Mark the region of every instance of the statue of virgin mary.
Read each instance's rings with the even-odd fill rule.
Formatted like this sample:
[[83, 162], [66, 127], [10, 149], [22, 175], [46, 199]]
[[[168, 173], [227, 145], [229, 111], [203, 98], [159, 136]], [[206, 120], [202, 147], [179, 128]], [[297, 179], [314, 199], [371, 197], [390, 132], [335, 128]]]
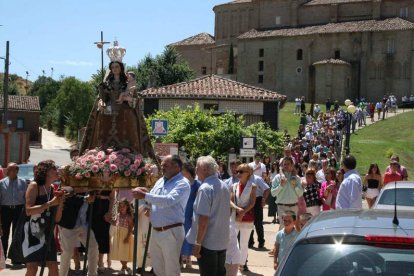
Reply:
[[126, 147], [137, 153], [141, 154], [145, 157], [156, 158], [153, 150], [143, 114], [138, 105], [131, 106], [127, 101], [121, 102], [117, 101], [121, 93], [126, 91], [128, 83], [124, 65], [122, 62], [122, 58], [125, 53], [125, 49], [119, 47], [116, 41], [113, 48], [108, 49], [107, 53], [111, 60], [109, 64], [109, 71], [103, 81], [98, 87], [99, 93], [89, 117], [87, 124], [86, 129], [80, 148], [80, 152], [83, 153], [88, 149], [93, 149], [98, 147], [102, 149]]

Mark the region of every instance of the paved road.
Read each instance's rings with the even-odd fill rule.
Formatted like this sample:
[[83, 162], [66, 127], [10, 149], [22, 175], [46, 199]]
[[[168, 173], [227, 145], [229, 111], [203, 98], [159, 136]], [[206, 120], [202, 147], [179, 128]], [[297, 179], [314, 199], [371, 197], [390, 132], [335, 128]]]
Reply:
[[50, 159], [55, 161], [59, 165], [64, 165], [70, 163], [69, 152], [71, 147], [71, 143], [64, 138], [58, 136], [53, 132], [46, 129], [42, 129], [42, 148], [33, 147], [30, 149], [31, 153], [30, 159], [31, 163], [37, 163], [44, 160]]

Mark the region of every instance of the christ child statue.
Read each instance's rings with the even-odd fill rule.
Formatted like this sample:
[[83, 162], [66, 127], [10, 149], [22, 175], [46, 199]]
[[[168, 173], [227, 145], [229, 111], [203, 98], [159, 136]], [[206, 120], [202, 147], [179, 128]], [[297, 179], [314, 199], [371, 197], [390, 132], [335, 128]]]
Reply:
[[127, 101], [130, 106], [132, 106], [134, 98], [134, 94], [136, 90], [136, 86], [135, 73], [131, 71], [130, 70], [127, 74], [128, 81], [126, 89], [124, 92], [120, 93], [119, 97], [116, 101], [117, 104], [120, 104], [124, 102], [125, 101]]

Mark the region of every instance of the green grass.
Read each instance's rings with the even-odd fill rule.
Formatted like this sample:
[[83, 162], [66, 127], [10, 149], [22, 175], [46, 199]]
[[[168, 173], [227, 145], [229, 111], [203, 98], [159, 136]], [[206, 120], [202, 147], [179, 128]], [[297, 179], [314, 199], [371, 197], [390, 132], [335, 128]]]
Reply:
[[351, 135], [350, 146], [351, 154], [355, 156], [357, 160], [357, 168], [361, 175], [366, 173], [371, 163], [378, 163], [380, 169], [382, 174], [389, 163], [389, 156], [393, 154], [399, 155], [401, 164], [405, 166], [408, 170], [409, 180], [414, 180], [414, 147], [413, 143], [414, 139], [414, 112], [406, 112], [394, 117], [381, 121], [362, 129]]
[[[351, 152], [357, 159], [357, 170], [363, 175], [366, 173], [371, 163], [378, 163], [382, 174], [389, 163], [389, 156], [393, 154], [399, 155], [400, 161], [408, 170], [409, 180], [414, 180], [414, 112], [407, 112], [397, 116], [381, 121], [362, 129], [351, 135]], [[296, 137], [300, 119], [299, 115], [294, 115], [295, 102], [287, 102], [282, 110], [280, 110], [280, 131], [287, 129], [291, 137]], [[310, 106], [307, 102], [306, 106], [308, 111]], [[325, 106], [320, 104], [323, 112]]]
[[295, 103], [293, 102], [287, 102], [284, 107], [280, 110], [280, 131], [284, 131], [286, 128], [291, 137], [296, 137], [299, 125], [300, 120], [300, 116], [298, 115], [293, 114], [293, 113], [295, 109]]

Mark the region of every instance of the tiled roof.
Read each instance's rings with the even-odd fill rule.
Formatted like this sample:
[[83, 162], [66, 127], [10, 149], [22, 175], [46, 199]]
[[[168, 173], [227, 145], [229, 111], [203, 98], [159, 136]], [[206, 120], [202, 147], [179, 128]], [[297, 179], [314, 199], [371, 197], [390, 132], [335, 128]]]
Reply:
[[214, 37], [207, 33], [202, 33], [195, 35], [175, 43], [170, 44], [170, 46], [182, 46], [195, 45], [199, 45], [214, 44], [215, 42]]
[[142, 91], [142, 96], [145, 98], [184, 98], [193, 99], [197, 98], [202, 99], [207, 99], [240, 100], [273, 101], [281, 101], [282, 105], [286, 101], [287, 97], [272, 91], [252, 86], [239, 82], [231, 80], [215, 75], [208, 75], [189, 81], [157, 88], [152, 88]]
[[392, 19], [378, 20], [354, 21], [338, 23], [331, 23], [323, 25], [318, 25], [299, 28], [290, 28], [260, 31], [253, 29], [239, 36], [238, 39], [253, 39], [257, 38], [280, 37], [289, 37], [319, 34], [344, 33], [361, 32], [375, 32], [386, 31], [409, 30], [414, 30], [414, 23], [408, 21], [400, 18], [390, 18]]
[[362, 2], [372, 2], [372, 0], [311, 0], [311, 1], [303, 5], [309, 6], [312, 5], [322, 5], [339, 4], [355, 3]]
[[327, 59], [315, 62], [315, 63], [312, 64], [315, 65], [330, 64], [345, 65], [349, 65], [351, 64], [347, 62], [339, 59], [334, 59], [330, 58], [332, 59]]
[[[39, 98], [38, 96], [25, 96], [9, 95], [8, 100], [8, 109], [11, 110], [35, 111], [41, 111], [40, 107]], [[3, 109], [4, 105], [3, 94], [0, 94], [0, 109]]]

